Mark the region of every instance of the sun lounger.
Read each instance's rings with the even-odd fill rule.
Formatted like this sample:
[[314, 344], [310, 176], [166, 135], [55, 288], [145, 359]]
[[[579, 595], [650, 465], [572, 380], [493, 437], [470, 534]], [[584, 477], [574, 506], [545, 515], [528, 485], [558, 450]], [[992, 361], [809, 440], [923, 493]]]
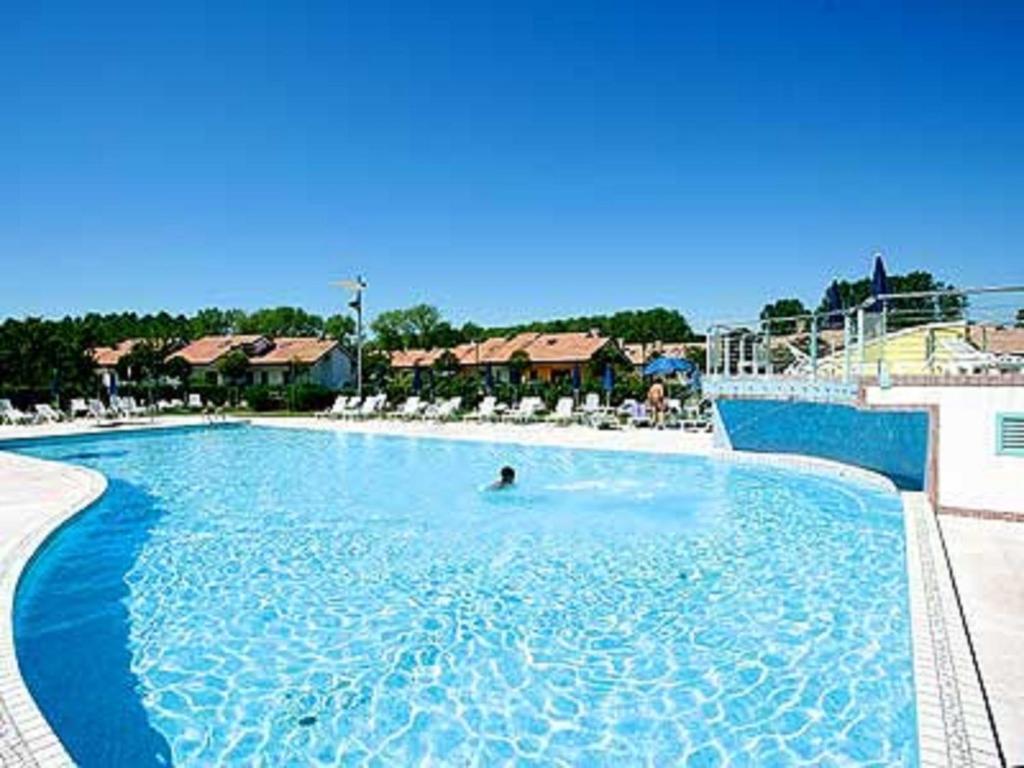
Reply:
[[72, 398], [69, 412], [72, 419], [80, 417], [88, 417], [90, 413], [89, 407], [84, 398]]
[[25, 413], [14, 407], [9, 399], [0, 399], [0, 423], [19, 424], [24, 424], [31, 423], [34, 419], [32, 415]]
[[423, 412], [422, 417], [425, 420], [445, 421], [454, 418], [461, 405], [462, 398], [459, 396], [455, 396], [439, 403], [432, 404]]
[[681, 424], [683, 430], [690, 432], [709, 432], [712, 428], [712, 423], [710, 417], [710, 401], [703, 400], [696, 404], [686, 406]]
[[389, 417], [407, 420], [415, 418], [418, 416], [425, 405], [418, 396], [409, 396], [406, 400], [398, 409], [388, 415]]
[[463, 419], [469, 421], [488, 421], [496, 418], [496, 411], [497, 401], [495, 397], [491, 396], [486, 396], [480, 402], [476, 410], [464, 415]]
[[361, 407], [352, 415], [356, 418], [365, 419], [374, 417], [380, 415], [386, 404], [386, 395], [380, 394], [365, 399]]
[[187, 407], [191, 410], [202, 410], [204, 404], [201, 395], [197, 393], [192, 393], [188, 395], [187, 402]]
[[332, 418], [342, 415], [348, 403], [348, 398], [343, 395], [337, 395], [331, 406], [315, 414], [315, 418]]
[[567, 425], [575, 421], [574, 406], [572, 397], [561, 397], [557, 403], [554, 412], [548, 416], [547, 421], [563, 425]]
[[63, 414], [56, 410], [50, 405], [46, 403], [34, 405], [37, 416], [37, 420], [50, 423], [55, 423], [63, 421]]
[[543, 410], [543, 403], [539, 397], [526, 397], [521, 400], [516, 408], [506, 414], [503, 419], [507, 421], [511, 421], [519, 423], [525, 423], [536, 420], [538, 413]]
[[111, 417], [113, 414], [104, 405], [99, 399], [92, 399], [88, 401], [88, 412], [90, 417], [98, 419], [103, 419]]

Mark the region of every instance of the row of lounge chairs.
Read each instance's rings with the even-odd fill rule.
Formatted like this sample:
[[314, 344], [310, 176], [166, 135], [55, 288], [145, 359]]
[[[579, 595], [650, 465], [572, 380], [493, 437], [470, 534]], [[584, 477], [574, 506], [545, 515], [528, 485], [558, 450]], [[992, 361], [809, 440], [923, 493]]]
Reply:
[[[571, 397], [560, 398], [552, 412], [548, 413], [543, 401], [540, 397], [524, 397], [513, 407], [502, 404], [493, 396], [484, 397], [474, 411], [461, 412], [462, 397], [453, 397], [430, 403], [417, 396], [409, 396], [399, 407], [388, 410], [386, 395], [374, 395], [361, 399], [356, 396], [339, 396], [331, 407], [317, 415], [322, 418], [354, 420], [376, 418], [410, 421], [414, 420], [525, 423], [547, 422], [561, 425], [582, 424], [611, 430], [625, 425], [641, 427], [654, 425], [654, 419], [648, 414], [645, 404], [630, 400], [615, 408], [602, 406], [598, 395], [589, 393], [578, 408]], [[708, 431], [710, 426], [705, 403], [684, 407], [677, 401], [669, 401], [669, 412], [665, 426], [681, 428], [688, 431]]]
[[56, 423], [82, 418], [100, 420], [139, 417], [149, 414], [149, 409], [137, 403], [134, 397], [123, 397], [113, 396], [107, 406], [100, 399], [73, 398], [66, 412], [59, 410], [48, 403], [35, 404], [30, 412], [15, 408], [9, 399], [0, 399], [0, 424], [14, 425]]

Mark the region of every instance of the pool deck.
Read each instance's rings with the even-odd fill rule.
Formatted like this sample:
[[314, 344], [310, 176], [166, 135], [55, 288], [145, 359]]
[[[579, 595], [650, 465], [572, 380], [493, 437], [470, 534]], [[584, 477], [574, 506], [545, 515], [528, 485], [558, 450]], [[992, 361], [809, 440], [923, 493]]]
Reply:
[[[1024, 558], [1024, 523], [934, 515], [924, 494], [903, 494], [913, 635], [921, 765], [1000, 766], [983, 694], [983, 681], [1008, 765], [1024, 764], [1024, 666], [1017, 658], [1024, 639], [1024, 585], [1018, 577]], [[30, 698], [19, 673], [12, 636], [12, 607], [18, 579], [34, 552], [53, 531], [104, 493], [105, 479], [90, 470], [0, 452], [0, 598], [5, 617], [0, 621], [0, 765], [68, 765], [72, 762]], [[600, 431], [581, 427], [388, 421], [342, 422], [308, 418], [255, 418], [251, 422], [263, 426], [610, 450], [708, 455], [715, 452], [709, 435], [649, 430]], [[164, 417], [106, 430], [86, 422], [25, 427], [0, 427], [0, 440], [169, 428], [204, 423], [201, 417]], [[736, 459], [793, 465], [867, 479], [868, 473], [802, 457], [746, 455]], [[957, 591], [967, 618], [970, 643], [957, 606]], [[943, 539], [954, 571], [947, 569]], [[981, 670], [981, 682], [975, 673], [974, 656]]]

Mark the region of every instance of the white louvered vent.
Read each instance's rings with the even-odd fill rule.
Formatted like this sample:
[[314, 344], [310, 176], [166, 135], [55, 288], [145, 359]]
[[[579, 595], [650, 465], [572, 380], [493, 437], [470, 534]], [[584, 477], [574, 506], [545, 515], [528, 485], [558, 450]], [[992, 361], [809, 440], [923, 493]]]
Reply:
[[998, 442], [999, 452], [1003, 454], [1019, 455], [1024, 456], [1024, 414], [1000, 414], [998, 420]]

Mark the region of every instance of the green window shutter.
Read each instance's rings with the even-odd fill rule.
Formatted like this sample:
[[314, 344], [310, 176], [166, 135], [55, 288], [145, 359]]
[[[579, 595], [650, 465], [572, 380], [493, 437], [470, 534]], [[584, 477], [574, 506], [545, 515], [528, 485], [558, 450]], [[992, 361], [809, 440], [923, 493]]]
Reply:
[[997, 453], [1001, 455], [1024, 456], [1024, 413], [998, 413], [997, 418]]

